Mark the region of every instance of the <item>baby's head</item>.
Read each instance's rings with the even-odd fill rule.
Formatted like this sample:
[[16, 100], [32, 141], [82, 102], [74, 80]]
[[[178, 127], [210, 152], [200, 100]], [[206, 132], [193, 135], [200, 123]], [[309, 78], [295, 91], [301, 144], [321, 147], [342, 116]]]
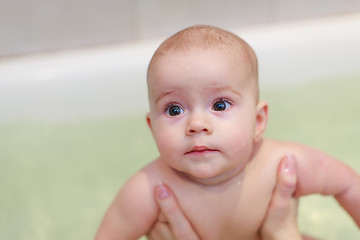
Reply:
[[[252, 89], [255, 98], [257, 102], [259, 97], [258, 76], [258, 64], [256, 55], [254, 51], [243, 39], [232, 33], [222, 29], [211, 26], [203, 25], [197, 25], [185, 29], [173, 35], [162, 43], [153, 56], [149, 64], [147, 77], [149, 89], [149, 96], [151, 96], [152, 72], [154, 66], [158, 65], [159, 61], [158, 60], [163, 57], [178, 53], [184, 53], [182, 54], [193, 53], [208, 52], [208, 53], [220, 51], [230, 56], [235, 56], [239, 59], [241, 64], [246, 66], [247, 76], [244, 80], [249, 82], [253, 86]], [[244, 66], [239, 66], [239, 70], [244, 70]]]
[[254, 148], [254, 144], [260, 141], [266, 125], [267, 117], [267, 103], [258, 101], [258, 91], [257, 60], [254, 52], [246, 42], [232, 33], [214, 27], [204, 26], [194, 26], [177, 33], [165, 41], [154, 54], [148, 69], [148, 87], [150, 110], [147, 119], [162, 158], [171, 167], [203, 183], [218, 182], [226, 179], [244, 167], [249, 159]]

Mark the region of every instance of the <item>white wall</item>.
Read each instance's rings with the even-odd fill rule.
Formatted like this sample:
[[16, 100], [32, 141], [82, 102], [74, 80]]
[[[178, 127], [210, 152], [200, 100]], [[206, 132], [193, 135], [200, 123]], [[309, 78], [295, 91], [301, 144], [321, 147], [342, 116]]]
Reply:
[[[30, 55], [9, 59], [0, 63], [0, 123], [22, 121], [74, 121], [123, 115], [137, 113], [145, 114], [147, 110], [146, 71], [147, 66], [153, 53], [163, 38], [87, 49], [79, 49]], [[360, 13], [316, 19], [261, 25], [251, 27], [230, 29], [246, 39], [255, 50], [259, 58], [260, 83], [261, 87], [276, 87], [287, 86], [312, 81], [318, 81], [346, 76], [360, 74], [359, 62], [360, 56]]]
[[259, 24], [279, 22], [286, 20], [321, 16], [360, 11], [360, 1], [356, 0], [226, 0], [219, 1], [211, 0], [76, 0], [0, 0], [0, 57], [25, 53], [107, 43], [115, 43], [124, 41], [144, 39], [150, 37], [167, 36], [182, 28], [194, 24], [208, 24], [226, 28], [231, 28]]

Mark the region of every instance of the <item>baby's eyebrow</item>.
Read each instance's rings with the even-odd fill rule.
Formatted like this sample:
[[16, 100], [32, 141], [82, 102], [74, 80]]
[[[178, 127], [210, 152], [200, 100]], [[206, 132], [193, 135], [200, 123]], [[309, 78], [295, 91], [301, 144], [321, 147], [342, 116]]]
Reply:
[[176, 91], [170, 91], [162, 93], [157, 97], [157, 99], [155, 100], [155, 104], [162, 98], [175, 92]]
[[[230, 87], [224, 86], [226, 87], [214, 87], [206, 89], [204, 90], [207, 91], [228, 91], [232, 92], [241, 97], [242, 97], [242, 94], [238, 91]], [[155, 101], [155, 104], [160, 100], [166, 96], [174, 93], [176, 91], [166, 91], [168, 92], [161, 93], [157, 98]]]

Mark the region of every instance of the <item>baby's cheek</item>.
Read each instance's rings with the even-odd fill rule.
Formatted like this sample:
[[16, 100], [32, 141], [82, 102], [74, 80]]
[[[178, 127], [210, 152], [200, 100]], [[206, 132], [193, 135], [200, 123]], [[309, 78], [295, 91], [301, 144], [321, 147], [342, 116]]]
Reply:
[[231, 140], [231, 146], [234, 154], [238, 156], [239, 157], [248, 157], [251, 153], [252, 146], [252, 142], [251, 133], [247, 131], [246, 132], [242, 131], [233, 131], [233, 133], [229, 137]]
[[163, 157], [168, 157], [172, 155], [175, 151], [177, 147], [180, 143], [176, 140], [175, 135], [174, 136], [171, 132], [165, 131], [163, 131], [158, 134], [157, 133], [156, 140], [157, 146], [160, 153]]

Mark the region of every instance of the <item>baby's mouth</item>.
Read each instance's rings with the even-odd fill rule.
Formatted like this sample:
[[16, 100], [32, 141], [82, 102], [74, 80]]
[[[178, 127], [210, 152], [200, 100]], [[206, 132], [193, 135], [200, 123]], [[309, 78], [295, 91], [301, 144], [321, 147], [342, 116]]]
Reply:
[[219, 150], [209, 148], [205, 146], [201, 145], [203, 146], [196, 146], [191, 149], [191, 151], [185, 153], [188, 154], [201, 154], [213, 152], [217, 152]]

